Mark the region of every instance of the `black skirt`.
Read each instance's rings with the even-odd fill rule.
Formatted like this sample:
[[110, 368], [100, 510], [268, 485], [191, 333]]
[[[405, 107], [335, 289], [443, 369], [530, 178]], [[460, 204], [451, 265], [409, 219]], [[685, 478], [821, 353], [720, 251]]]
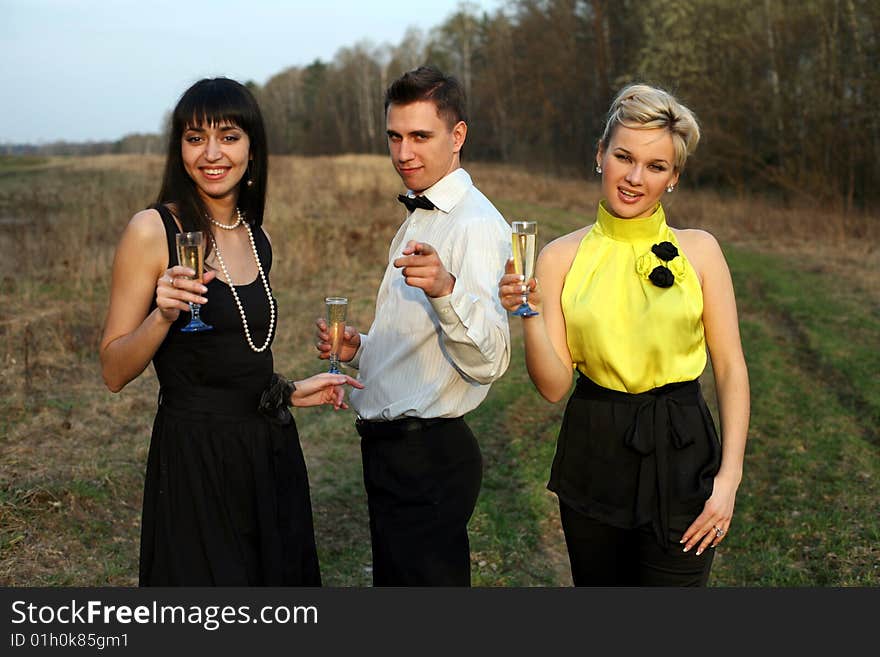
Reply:
[[147, 465], [143, 509], [140, 564], [140, 586], [321, 586], [315, 542], [306, 466], [294, 421], [284, 425], [271, 421], [256, 412], [257, 399], [248, 399], [238, 391], [207, 391], [196, 395], [192, 389], [163, 395], [154, 424]]
[[604, 388], [581, 375], [566, 407], [548, 485], [569, 507], [600, 521], [626, 530], [650, 524], [661, 546], [678, 545], [679, 536], [671, 533], [670, 526], [687, 526], [698, 516], [711, 493], [721, 460], [721, 445], [698, 381], [670, 384], [644, 393], [630, 394]]

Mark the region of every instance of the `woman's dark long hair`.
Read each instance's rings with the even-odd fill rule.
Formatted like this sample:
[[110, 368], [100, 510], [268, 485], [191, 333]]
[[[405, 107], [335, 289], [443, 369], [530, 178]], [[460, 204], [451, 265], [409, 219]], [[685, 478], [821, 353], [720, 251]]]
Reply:
[[[199, 80], [182, 95], [172, 114], [166, 162], [162, 185], [157, 202], [163, 204], [176, 204], [178, 218], [185, 230], [200, 230], [207, 233], [212, 233], [207, 210], [194, 181], [186, 171], [182, 157], [182, 136], [187, 127], [215, 125], [226, 122], [236, 125], [247, 134], [250, 142], [250, 159], [247, 171], [238, 186], [238, 206], [250, 226], [260, 226], [263, 221], [267, 185], [268, 151], [263, 118], [255, 98], [248, 88], [234, 80], [221, 77]], [[253, 181], [249, 187], [247, 180]]]

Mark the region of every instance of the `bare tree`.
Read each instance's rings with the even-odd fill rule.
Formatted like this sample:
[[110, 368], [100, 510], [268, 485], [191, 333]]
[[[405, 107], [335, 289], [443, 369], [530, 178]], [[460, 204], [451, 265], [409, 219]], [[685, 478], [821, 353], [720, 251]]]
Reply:
[[658, 84], [676, 93], [699, 114], [706, 146], [690, 165], [692, 182], [777, 190], [783, 197], [804, 196], [854, 207], [880, 196], [880, 56], [880, 3], [873, 0], [597, 0], [510, 0], [490, 16], [473, 3], [461, 3], [443, 23], [426, 33], [411, 26], [398, 45], [373, 46], [368, 40], [340, 50], [332, 62], [287, 69], [256, 90], [263, 106], [273, 151], [318, 154], [352, 151], [377, 152], [383, 148], [382, 94], [390, 79], [421, 64], [432, 63], [460, 77], [468, 94], [471, 123], [478, 127], [468, 140], [468, 156], [557, 168], [587, 170], [610, 97], [621, 85], [638, 80]]

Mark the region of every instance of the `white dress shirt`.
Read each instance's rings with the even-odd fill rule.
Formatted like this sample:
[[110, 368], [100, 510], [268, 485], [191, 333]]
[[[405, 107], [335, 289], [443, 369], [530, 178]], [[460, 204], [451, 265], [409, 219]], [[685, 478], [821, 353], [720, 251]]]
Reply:
[[[497, 297], [497, 286], [511, 252], [510, 227], [490, 201], [474, 186], [468, 173], [459, 167], [423, 193], [436, 206], [435, 210], [416, 209], [403, 223], [391, 243], [388, 265], [377, 295], [375, 318], [368, 334], [361, 334], [361, 346], [349, 365], [358, 368], [363, 390], [351, 390], [351, 405], [361, 418], [372, 420], [391, 420], [407, 416], [424, 418], [459, 417], [476, 408], [487, 395], [490, 384], [506, 371], [510, 357], [510, 340], [507, 314]], [[428, 243], [436, 249], [445, 268], [455, 277], [454, 291], [448, 296], [430, 299], [422, 289], [406, 285], [402, 270], [392, 265], [410, 239]]]

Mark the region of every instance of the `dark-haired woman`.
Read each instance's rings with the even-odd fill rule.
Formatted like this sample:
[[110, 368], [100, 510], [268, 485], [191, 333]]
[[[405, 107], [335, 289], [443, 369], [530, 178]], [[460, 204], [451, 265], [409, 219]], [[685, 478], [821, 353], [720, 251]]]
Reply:
[[[259, 108], [249, 89], [232, 80], [221, 78], [200, 80], [183, 94], [173, 113], [164, 179], [156, 204], [134, 215], [123, 232], [114, 260], [109, 308], [100, 349], [104, 381], [116, 393], [143, 371], [152, 359], [160, 383], [158, 411], [153, 426], [144, 490], [139, 579], [141, 586], [253, 586], [320, 585], [306, 468], [295, 425], [287, 406], [329, 405], [344, 409], [344, 384], [360, 385], [348, 376], [322, 373], [293, 383], [274, 374], [271, 345], [277, 331], [277, 306], [268, 280], [273, 258], [270, 242], [262, 227], [268, 162], [265, 132]], [[188, 278], [196, 273], [178, 263], [175, 235], [182, 231], [201, 231], [206, 239], [205, 274], [201, 282]], [[190, 318], [190, 302], [201, 305], [201, 319], [213, 329], [202, 332], [181, 332]]]
[[[668, 227], [660, 197], [673, 192], [687, 159], [699, 140], [699, 126], [691, 111], [666, 91], [637, 83], [621, 90], [612, 104], [596, 156], [596, 171], [602, 176], [602, 196], [596, 222], [555, 240], [543, 249], [536, 267], [537, 284], [509, 272], [500, 282], [499, 295], [505, 308], [514, 309], [529, 289], [528, 302], [541, 313], [523, 320], [527, 368], [533, 382], [545, 399], [558, 402], [571, 388], [573, 367], [580, 374], [565, 411], [548, 487], [557, 494], [575, 585], [630, 585], [699, 586], [707, 584], [714, 551], [730, 530], [736, 494], [741, 479], [749, 416], [749, 381], [739, 333], [734, 291], [726, 261], [715, 238], [702, 230], [679, 230]], [[707, 350], [711, 356], [720, 412], [721, 442], [697, 381], [707, 363]]]

